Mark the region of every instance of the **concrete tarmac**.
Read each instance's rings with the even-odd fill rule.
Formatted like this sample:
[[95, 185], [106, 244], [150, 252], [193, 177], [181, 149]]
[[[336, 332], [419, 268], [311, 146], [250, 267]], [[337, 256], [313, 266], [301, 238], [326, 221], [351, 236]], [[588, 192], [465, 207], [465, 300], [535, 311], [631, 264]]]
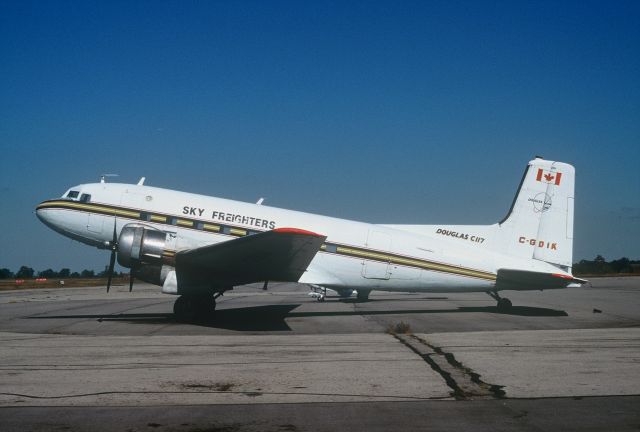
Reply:
[[[67, 288], [1, 292], [0, 302], [0, 430], [250, 430], [387, 430], [391, 429], [434, 430], [456, 427], [471, 430], [639, 430], [640, 420], [640, 277], [595, 279], [590, 286], [577, 289], [536, 292], [505, 292], [516, 306], [508, 313], [498, 313], [494, 300], [484, 294], [410, 294], [373, 292], [369, 303], [331, 297], [321, 304], [307, 296], [308, 288], [295, 284], [274, 284], [264, 293], [257, 284], [232, 291], [219, 299], [216, 319], [195, 324], [177, 323], [170, 312], [174, 298], [160, 294], [157, 287], [137, 283], [131, 295], [126, 287], [118, 287], [109, 294], [98, 288]], [[401, 323], [411, 334], [390, 334]]]

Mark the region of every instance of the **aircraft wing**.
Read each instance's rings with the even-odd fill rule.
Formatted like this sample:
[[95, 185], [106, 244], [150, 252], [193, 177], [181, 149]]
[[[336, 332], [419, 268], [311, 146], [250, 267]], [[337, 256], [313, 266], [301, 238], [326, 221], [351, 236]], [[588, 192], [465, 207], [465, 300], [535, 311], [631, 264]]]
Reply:
[[229, 288], [234, 286], [263, 281], [280, 281], [297, 282], [300, 278], [326, 239], [326, 237], [312, 232], [293, 228], [279, 228], [273, 230], [198, 248], [177, 252], [176, 257], [176, 275], [178, 287], [187, 289], [210, 288]]
[[523, 290], [552, 289], [572, 287], [576, 287], [588, 282], [588, 281], [565, 274], [555, 273], [548, 273], [510, 269], [499, 269], [497, 273], [496, 286], [497, 290]]

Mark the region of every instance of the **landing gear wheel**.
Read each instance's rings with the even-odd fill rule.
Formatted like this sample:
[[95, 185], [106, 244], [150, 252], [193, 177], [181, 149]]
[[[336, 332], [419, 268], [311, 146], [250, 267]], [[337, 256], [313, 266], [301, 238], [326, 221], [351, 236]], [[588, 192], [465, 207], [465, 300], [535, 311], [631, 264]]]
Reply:
[[357, 291], [357, 300], [361, 302], [368, 301], [371, 290], [359, 289]]
[[176, 301], [173, 308], [176, 319], [181, 322], [191, 322], [211, 318], [215, 311], [216, 303], [213, 296], [205, 295], [181, 295]]
[[186, 297], [180, 296], [174, 303], [173, 310], [175, 318], [179, 321], [188, 321], [188, 307]]
[[505, 298], [501, 298], [498, 300], [497, 307], [498, 311], [505, 312], [509, 311], [512, 307], [512, 303], [509, 299]]

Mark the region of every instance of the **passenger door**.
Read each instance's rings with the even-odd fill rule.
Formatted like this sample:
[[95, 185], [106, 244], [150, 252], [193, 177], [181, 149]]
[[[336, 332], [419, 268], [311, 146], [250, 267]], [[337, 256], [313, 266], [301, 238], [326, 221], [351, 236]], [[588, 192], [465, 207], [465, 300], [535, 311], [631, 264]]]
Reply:
[[371, 279], [388, 280], [391, 274], [389, 261], [385, 257], [391, 249], [391, 237], [389, 234], [379, 231], [369, 230], [366, 246], [370, 255], [370, 259], [363, 260], [363, 268], [362, 275], [364, 278]]

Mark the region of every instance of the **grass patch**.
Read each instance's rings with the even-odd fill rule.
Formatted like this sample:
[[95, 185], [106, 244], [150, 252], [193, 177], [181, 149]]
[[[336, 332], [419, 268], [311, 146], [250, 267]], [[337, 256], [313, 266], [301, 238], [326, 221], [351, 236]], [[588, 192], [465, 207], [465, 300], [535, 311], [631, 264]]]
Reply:
[[397, 334], [411, 334], [412, 332], [410, 325], [401, 321], [398, 323], [392, 323], [387, 326], [387, 333], [392, 335]]

